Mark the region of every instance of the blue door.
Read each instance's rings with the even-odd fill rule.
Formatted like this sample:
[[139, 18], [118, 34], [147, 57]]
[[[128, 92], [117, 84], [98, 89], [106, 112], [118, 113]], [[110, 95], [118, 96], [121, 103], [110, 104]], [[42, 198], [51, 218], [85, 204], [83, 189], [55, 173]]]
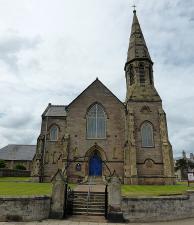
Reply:
[[102, 161], [100, 157], [101, 156], [96, 155], [98, 154], [96, 153], [90, 158], [89, 165], [89, 175], [92, 176], [102, 176]]

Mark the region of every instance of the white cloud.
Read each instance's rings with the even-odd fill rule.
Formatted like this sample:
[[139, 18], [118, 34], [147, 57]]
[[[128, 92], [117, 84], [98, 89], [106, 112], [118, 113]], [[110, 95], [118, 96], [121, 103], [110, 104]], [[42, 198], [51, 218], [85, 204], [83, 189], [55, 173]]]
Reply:
[[[0, 94], [2, 100], [0, 106], [0, 129], [1, 147], [9, 143], [24, 143], [28, 144], [35, 143], [40, 129], [40, 116], [49, 101], [55, 104], [68, 104], [88, 85], [98, 76], [121, 100], [125, 100], [125, 78], [123, 69], [125, 63], [132, 20], [132, 9], [127, 0], [81, 0], [40, 0], [22, 0], [18, 1], [6, 0], [0, 0]], [[137, 12], [143, 32], [154, 63], [155, 81], [156, 86], [163, 100], [164, 107], [167, 113], [170, 139], [176, 155], [184, 149], [189, 152], [193, 151], [194, 139], [194, 120], [193, 116], [194, 112], [193, 101], [194, 91], [193, 87], [194, 81], [193, 73], [194, 69], [193, 60], [194, 38], [194, 0], [183, 1], [179, 0], [151, 0], [147, 1], [139, 0], [137, 4]]]

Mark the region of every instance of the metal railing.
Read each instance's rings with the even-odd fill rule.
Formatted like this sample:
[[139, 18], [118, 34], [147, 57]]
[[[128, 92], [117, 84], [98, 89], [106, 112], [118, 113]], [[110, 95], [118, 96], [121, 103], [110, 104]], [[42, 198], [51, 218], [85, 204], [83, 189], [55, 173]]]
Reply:
[[89, 177], [88, 186], [87, 200], [87, 214], [88, 216], [89, 205], [90, 201], [91, 187], [93, 180], [92, 178], [94, 177]]
[[107, 220], [108, 210], [108, 186], [106, 183], [105, 192], [105, 217]]

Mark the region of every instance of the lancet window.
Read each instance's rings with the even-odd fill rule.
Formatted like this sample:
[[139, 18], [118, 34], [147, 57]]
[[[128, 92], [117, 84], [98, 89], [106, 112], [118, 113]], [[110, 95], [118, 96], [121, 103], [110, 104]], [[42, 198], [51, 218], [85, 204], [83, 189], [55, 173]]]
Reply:
[[106, 136], [106, 115], [103, 109], [99, 104], [94, 104], [90, 109], [87, 114], [87, 138], [94, 139], [104, 139]]
[[147, 121], [143, 123], [141, 127], [141, 133], [142, 147], [154, 147], [154, 143], [153, 128], [152, 124], [149, 122]]

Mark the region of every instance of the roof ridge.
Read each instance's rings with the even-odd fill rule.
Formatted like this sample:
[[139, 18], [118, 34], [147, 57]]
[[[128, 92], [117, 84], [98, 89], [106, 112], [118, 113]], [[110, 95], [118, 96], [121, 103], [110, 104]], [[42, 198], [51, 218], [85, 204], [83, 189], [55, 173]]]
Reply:
[[51, 105], [52, 108], [53, 106], [56, 107], [66, 107], [68, 105]]
[[[29, 144], [8, 144], [7, 146], [37, 146], [35, 144], [34, 145], [29, 145]], [[5, 146], [6, 147], [6, 146]]]

